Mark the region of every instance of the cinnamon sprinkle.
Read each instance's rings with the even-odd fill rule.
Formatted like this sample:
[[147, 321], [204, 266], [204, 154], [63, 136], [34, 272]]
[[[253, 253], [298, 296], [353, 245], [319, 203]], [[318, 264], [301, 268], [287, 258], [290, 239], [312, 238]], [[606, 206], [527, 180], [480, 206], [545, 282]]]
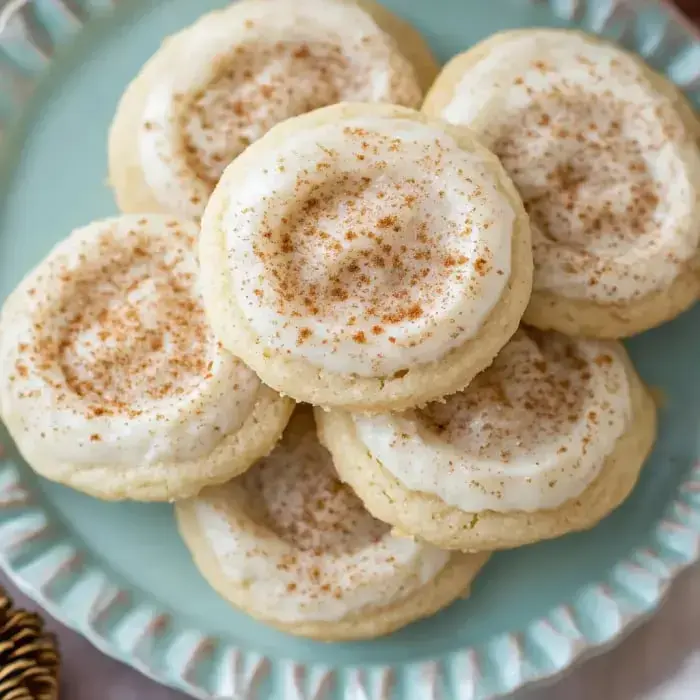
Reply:
[[[194, 279], [183, 263], [192, 258], [193, 237], [180, 228], [172, 228], [168, 239], [152, 236], [148, 230], [148, 219], [124, 236], [107, 228], [80, 256], [81, 266], [71, 270], [60, 268], [54, 271], [59, 287], [55, 293], [54, 323], [50, 332], [36, 323], [34, 343], [19, 343], [18, 350], [44, 382], [54, 387], [55, 368], [60, 369], [67, 391], [82, 399], [81, 404], [87, 418], [120, 415], [135, 417], [141, 415], [143, 402], [168, 400], [187, 391], [206, 378], [209, 364], [206, 353], [212, 338], [202, 308], [194, 290]], [[20, 361], [15, 369], [25, 377], [27, 369]], [[57, 394], [58, 400], [65, 403], [69, 396], [65, 392]], [[101, 436], [95, 432], [89, 439], [93, 442], [101, 441]]]
[[[569, 432], [571, 424], [583, 421], [587, 429], [582, 437], [584, 445], [589, 444], [599, 430], [602, 415], [599, 410], [583, 410], [584, 403], [590, 396], [590, 364], [576, 352], [576, 342], [555, 333], [544, 333], [530, 329], [519, 331], [496, 359], [493, 365], [476, 378], [464, 392], [452, 396], [448, 402], [430, 404], [419, 412], [420, 420], [443, 439], [466, 448], [481, 459], [508, 462], [519, 456], [536, 456], [538, 445], [560, 439]], [[614, 359], [606, 355], [610, 362], [594, 362], [607, 372]], [[611, 415], [611, 406], [601, 404], [601, 410]], [[564, 454], [568, 448], [560, 447], [557, 453]]]
[[[562, 242], [564, 251], [572, 247], [587, 250], [602, 242], [610, 252], [626, 250], [644, 240], [657, 240], [659, 204], [664, 201], [664, 186], [651, 172], [648, 163], [671, 140], [678, 137], [678, 126], [663, 114], [649, 115], [648, 108], [625, 102], [608, 90], [594, 96], [580, 86], [562, 81], [548, 91], [532, 92], [530, 105], [509, 114], [498, 126], [498, 133], [492, 146], [522, 192], [526, 193], [525, 204], [531, 217], [547, 239]], [[588, 255], [575, 264], [568, 255], [563, 263], [568, 274], [589, 273], [589, 287], [601, 286], [602, 267]], [[643, 124], [648, 131], [650, 142], [643, 145], [622, 127], [623, 119], [628, 123]], [[593, 81], [601, 79], [594, 64], [583, 62]], [[548, 246], [545, 254], [563, 256], [562, 247]], [[638, 274], [638, 270], [623, 270], [619, 273], [628, 276]], [[609, 295], [616, 295], [617, 288], [602, 287]], [[654, 119], [661, 120], [661, 127], [654, 127]], [[538, 69], [549, 70], [553, 68], [537, 64]], [[525, 81], [519, 77], [515, 83], [522, 85]], [[537, 248], [534, 261], [538, 264]]]
[[[243, 150], [280, 121], [347, 99], [362, 101], [371, 97], [369, 76], [370, 66], [351, 59], [352, 55], [366, 55], [366, 51], [359, 53], [358, 47], [352, 47], [346, 52], [339, 44], [321, 40], [310, 43], [290, 40], [271, 43], [240, 44], [232, 52], [220, 56], [215, 66], [213, 79], [203, 88], [179, 104], [179, 124], [184, 137], [183, 150], [190, 170], [211, 189], [216, 185], [225, 167]], [[323, 162], [317, 168], [328, 167]]]
[[[256, 518], [293, 547], [294, 554], [282, 556], [277, 565], [278, 570], [294, 574], [294, 582], [287, 586], [287, 591], [312, 597], [327, 595], [342, 599], [346, 587], [353, 587], [355, 579], [363, 574], [362, 560], [352, 556], [370, 548], [368, 555], [386, 561], [386, 551], [380, 542], [389, 533], [389, 526], [376, 520], [367, 512], [354, 492], [337, 478], [329, 453], [318, 442], [311, 417], [302, 409], [294, 417], [281, 442], [269, 456], [259, 462], [241, 478], [251, 508]], [[339, 580], [334, 566], [326, 565], [330, 562], [348, 562]]]

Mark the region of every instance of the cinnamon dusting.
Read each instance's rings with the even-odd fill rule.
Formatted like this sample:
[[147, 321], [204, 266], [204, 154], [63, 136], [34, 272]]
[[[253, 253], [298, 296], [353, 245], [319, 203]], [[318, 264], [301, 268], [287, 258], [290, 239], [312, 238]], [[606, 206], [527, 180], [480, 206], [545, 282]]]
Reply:
[[[185, 393], [207, 376], [209, 364], [206, 351], [212, 339], [199, 300], [194, 291], [194, 276], [182, 262], [191, 259], [194, 241], [190, 233], [174, 227], [168, 240], [148, 234], [148, 219], [143, 219], [143, 224], [129, 231], [127, 236], [116, 235], [111, 228], [103, 231], [81, 258], [81, 266], [75, 269], [59, 268], [54, 272], [59, 288], [51, 300], [53, 321], [50, 328], [35, 323], [34, 342], [19, 344], [18, 351], [49, 386], [65, 390], [57, 394], [58, 400], [71, 406], [80, 405], [88, 418], [114, 415], [139, 416], [143, 402], [168, 400]], [[65, 385], [55, 382], [55, 368], [60, 370]], [[66, 391], [80, 398], [80, 403], [70, 402]], [[15, 369], [24, 376], [26, 368], [20, 361]], [[101, 441], [101, 436], [96, 433], [89, 438], [93, 442]]]
[[225, 167], [244, 149], [281, 121], [345, 99], [360, 101], [369, 98], [369, 66], [358, 65], [340, 45], [327, 41], [302, 42], [286, 41], [267, 43], [258, 40], [254, 43], [239, 45], [231, 54], [219, 56], [212, 81], [179, 106], [179, 125], [184, 136], [184, 154], [191, 170], [213, 190]]
[[[261, 521], [294, 548], [294, 554], [280, 558], [277, 568], [281, 571], [294, 573], [296, 582], [289, 590], [308, 594], [311, 598], [324, 594], [342, 598], [345, 587], [354, 588], [356, 578], [363, 575], [361, 560], [350, 557], [371, 546], [374, 550], [372, 556], [382, 556], [381, 540], [389, 531], [389, 526], [376, 520], [367, 512], [354, 492], [338, 479], [330, 456], [317, 440], [311, 417], [302, 409], [295, 415], [281, 442], [269, 457], [262, 460], [241, 478], [257, 520]], [[329, 560], [339, 564], [342, 556], [349, 563], [340, 580], [326, 564]]]

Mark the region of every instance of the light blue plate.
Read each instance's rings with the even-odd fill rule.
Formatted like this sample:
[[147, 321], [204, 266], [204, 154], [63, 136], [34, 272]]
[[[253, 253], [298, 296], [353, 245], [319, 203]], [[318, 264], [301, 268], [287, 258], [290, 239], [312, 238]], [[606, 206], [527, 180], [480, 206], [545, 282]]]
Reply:
[[[564, 671], [582, 652], [604, 645], [657, 606], [672, 576], [698, 558], [700, 538], [700, 470], [696, 465], [700, 435], [700, 307], [628, 344], [642, 376], [665, 396], [658, 444], [630, 501], [591, 532], [496, 555], [475, 584], [472, 598], [386, 639], [365, 643], [326, 645], [298, 640], [273, 631], [226, 606], [199, 576], [176, 532], [170, 506], [102, 503], [33, 476], [2, 434], [8, 452], [0, 462], [0, 553], [2, 564], [18, 585], [64, 622], [80, 631], [99, 647], [160, 681], [202, 697], [250, 698], [257, 688], [259, 700], [389, 700], [479, 700]], [[105, 182], [107, 129], [121, 92], [164, 36], [194, 20], [199, 13], [224, 3], [213, 0], [121, 1], [113, 13], [110, 0], [9, 0], [0, 20], [0, 133], [2, 140], [0, 186], [0, 301], [52, 244], [76, 226], [116, 210]], [[496, 30], [514, 26], [576, 24], [621, 40], [686, 87], [695, 103], [700, 101], [700, 42], [670, 9], [639, 1], [637, 11], [621, 12], [613, 0], [530, 2], [523, 0], [387, 0], [387, 5], [419, 26], [443, 61]]]

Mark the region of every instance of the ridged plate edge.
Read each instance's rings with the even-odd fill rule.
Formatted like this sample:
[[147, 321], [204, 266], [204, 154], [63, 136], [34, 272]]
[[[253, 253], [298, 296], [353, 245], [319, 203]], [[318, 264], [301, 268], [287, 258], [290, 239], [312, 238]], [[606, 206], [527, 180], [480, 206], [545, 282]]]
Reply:
[[[570, 603], [553, 609], [525, 629], [495, 636], [484, 644], [452, 652], [444, 659], [393, 667], [337, 668], [269, 659], [219, 642], [194, 629], [177, 629], [156, 604], [137, 602], [115, 576], [90, 556], [36, 498], [11, 458], [0, 445], [0, 565], [21, 590], [59, 621], [82, 634], [102, 652], [127, 663], [158, 682], [183, 690], [198, 698], [228, 698], [253, 700], [272, 686], [275, 700], [327, 700], [340, 688], [344, 700], [389, 700], [400, 675], [405, 675], [411, 696], [420, 700], [486, 700], [534, 682], [554, 678], [582, 658], [610, 647], [627, 629], [656, 610], [676, 574], [700, 558], [700, 464], [693, 467], [663, 517], [650, 534], [648, 546], [637, 549], [613, 567], [604, 580], [581, 589]], [[7, 127], [26, 103], [38, 78], [61, 45], [69, 41], [91, 17], [109, 11], [117, 0], [9, 0], [0, 13], [0, 144]], [[700, 45], [696, 29], [672, 6], [653, 1], [615, 0], [599, 5], [593, 0], [522, 0], [547, 5], [556, 17], [597, 33], [604, 34], [641, 53], [655, 67], [667, 73], [697, 102], [700, 97], [700, 61], [690, 66], [682, 58]], [[646, 13], [661, 13], [665, 20], [645, 34], [642, 21]], [[484, 659], [489, 658], [491, 673], [481, 672]]]

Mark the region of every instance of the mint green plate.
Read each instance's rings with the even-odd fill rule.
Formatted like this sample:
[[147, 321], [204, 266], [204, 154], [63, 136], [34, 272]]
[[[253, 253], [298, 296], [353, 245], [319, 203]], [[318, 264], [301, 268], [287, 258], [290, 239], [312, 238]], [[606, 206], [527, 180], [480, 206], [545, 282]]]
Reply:
[[[655, 609], [674, 574], [698, 558], [700, 538], [700, 469], [696, 465], [700, 444], [700, 308], [628, 344], [642, 376], [664, 395], [659, 442], [630, 501], [592, 531], [494, 556], [475, 584], [472, 598], [386, 639], [363, 643], [327, 645], [298, 640], [274, 631], [227, 607], [199, 576], [176, 532], [170, 506], [102, 503], [33, 476], [2, 433], [7, 452], [0, 459], [0, 562], [18, 585], [60, 620], [81, 632], [98, 647], [160, 681], [201, 697], [271, 700], [428, 700], [481, 700], [562, 672], [582, 654], [613, 642], [627, 626]], [[222, 3], [215, 0], [122, 0], [115, 9], [109, 0], [8, 0], [0, 17], [0, 301], [53, 243], [76, 226], [116, 210], [105, 182], [107, 129], [121, 92], [163, 37]], [[500, 28], [534, 25], [561, 26], [572, 24], [621, 40], [685, 87], [696, 104], [700, 102], [700, 41], [672, 10], [652, 2], [624, 3], [607, 0], [498, 0], [387, 0], [386, 4], [421, 28], [442, 61]]]

